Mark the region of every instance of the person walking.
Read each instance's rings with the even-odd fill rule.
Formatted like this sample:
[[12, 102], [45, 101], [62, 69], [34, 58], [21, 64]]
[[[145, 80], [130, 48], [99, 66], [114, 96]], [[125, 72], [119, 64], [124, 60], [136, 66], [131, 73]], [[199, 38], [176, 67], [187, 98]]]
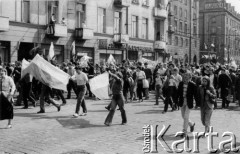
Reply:
[[80, 105], [83, 109], [83, 113], [79, 116], [86, 116], [87, 114], [87, 108], [85, 102], [85, 97], [84, 99], [86, 92], [87, 88], [86, 87], [87, 81], [88, 83], [88, 78], [86, 74], [83, 72], [82, 71], [82, 67], [78, 66], [76, 66], [76, 74], [72, 77], [73, 81], [75, 81], [77, 84], [77, 89], [78, 95], [76, 107], [75, 114], [73, 114], [73, 117], [77, 118], [79, 115], [80, 107]]
[[159, 96], [164, 102], [165, 100], [165, 99], [162, 94], [162, 92], [163, 82], [159, 72], [157, 72], [155, 80], [154, 84], [155, 82], [156, 97], [155, 95], [156, 103], [153, 105], [159, 105], [159, 100], [158, 102]]
[[[182, 137], [186, 137], [187, 135], [187, 131], [189, 125], [190, 127], [190, 131], [193, 132], [194, 130], [195, 123], [190, 120], [190, 111], [193, 107], [193, 100], [195, 99], [196, 104], [197, 102], [197, 88], [195, 84], [191, 80], [191, 72], [189, 71], [185, 71], [182, 75], [182, 77], [183, 81], [179, 83], [179, 85], [177, 95], [177, 99], [178, 103], [181, 108], [181, 112], [183, 120], [183, 132]], [[197, 106], [199, 106], [198, 103]]]
[[148, 63], [146, 63], [148, 62], [144, 63], [145, 69], [144, 67], [144, 72], [146, 76], [146, 78], [149, 84], [149, 88], [145, 88], [144, 92], [145, 90], [145, 99], [148, 100], [149, 98], [149, 93], [150, 87], [152, 80], [152, 72], [150, 68], [148, 68]]
[[209, 131], [210, 126], [210, 122], [212, 114], [215, 101], [216, 95], [216, 93], [214, 88], [211, 84], [210, 86], [210, 78], [208, 76], [204, 76], [202, 79], [202, 84], [199, 88], [198, 95], [199, 96], [198, 103], [200, 105], [201, 111], [201, 119], [202, 123], [205, 127], [205, 133], [208, 133]]
[[137, 95], [139, 99], [139, 102], [142, 102], [143, 101], [142, 94], [144, 93], [143, 84], [143, 79], [146, 79], [146, 75], [145, 75], [144, 71], [141, 70], [141, 66], [138, 66], [136, 71], [136, 75], [137, 89]]
[[0, 120], [6, 120], [7, 118], [8, 122], [7, 129], [12, 128], [12, 120], [14, 115], [12, 102], [12, 98], [14, 93], [16, 89], [13, 79], [11, 77], [7, 76], [7, 70], [0, 66]]
[[124, 102], [125, 102], [123, 94], [123, 76], [119, 71], [116, 75], [108, 71], [109, 73], [114, 79], [112, 87], [112, 95], [113, 93], [111, 104], [109, 113], [106, 118], [104, 123], [106, 126], [110, 126], [111, 125], [112, 121], [115, 111], [117, 104], [119, 107], [119, 109], [121, 113], [122, 121], [122, 125], [125, 125], [127, 123], [127, 119], [126, 114], [124, 107]]

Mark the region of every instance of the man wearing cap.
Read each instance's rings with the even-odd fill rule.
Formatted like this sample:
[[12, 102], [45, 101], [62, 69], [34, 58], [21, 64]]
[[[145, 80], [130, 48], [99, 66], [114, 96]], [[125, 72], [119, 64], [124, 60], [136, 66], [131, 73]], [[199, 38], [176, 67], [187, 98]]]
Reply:
[[11, 122], [13, 118], [13, 113], [12, 98], [16, 88], [13, 79], [11, 77], [7, 76], [7, 70], [1, 67], [0, 65], [0, 120], [3, 120], [8, 119], [8, 126], [5, 128], [10, 128], [12, 127]]
[[124, 125], [127, 123], [127, 119], [126, 114], [124, 107], [124, 103], [123, 88], [123, 76], [119, 71], [116, 75], [108, 71], [109, 73], [114, 79], [112, 87], [112, 95], [113, 93], [111, 104], [110, 110], [108, 115], [105, 120], [104, 124], [107, 126], [110, 126], [112, 122], [113, 117], [115, 112], [116, 106], [118, 105], [121, 112], [122, 122], [123, 126]]

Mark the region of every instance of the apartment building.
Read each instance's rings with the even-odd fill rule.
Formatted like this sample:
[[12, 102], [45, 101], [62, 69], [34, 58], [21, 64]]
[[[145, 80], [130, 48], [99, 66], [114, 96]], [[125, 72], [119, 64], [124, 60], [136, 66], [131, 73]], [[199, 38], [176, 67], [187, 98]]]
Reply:
[[200, 53], [202, 62], [209, 61], [220, 62], [221, 64], [228, 63], [232, 60], [235, 60], [240, 65], [240, 15], [231, 4], [227, 3], [226, 0], [200, 0], [200, 27], [199, 31], [200, 35], [201, 52]]
[[199, 25], [198, 27], [199, 21], [199, 2], [196, 0], [173, 0], [169, 2], [168, 23], [168, 27], [167, 48], [167, 54], [174, 58], [175, 63], [198, 63], [199, 59], [199, 37], [198, 33]]

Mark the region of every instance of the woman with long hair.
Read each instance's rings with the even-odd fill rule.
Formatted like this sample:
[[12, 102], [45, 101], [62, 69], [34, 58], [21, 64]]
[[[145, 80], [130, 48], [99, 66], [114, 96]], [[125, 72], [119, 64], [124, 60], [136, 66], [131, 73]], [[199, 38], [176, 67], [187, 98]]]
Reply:
[[202, 123], [205, 127], [205, 133], [209, 132], [210, 124], [211, 124], [210, 122], [214, 106], [214, 99], [216, 98], [216, 94], [215, 90], [210, 84], [210, 80], [208, 76], [204, 76], [202, 79], [202, 84], [199, 88], [198, 97], [200, 98], [198, 99], [201, 110], [201, 119]]

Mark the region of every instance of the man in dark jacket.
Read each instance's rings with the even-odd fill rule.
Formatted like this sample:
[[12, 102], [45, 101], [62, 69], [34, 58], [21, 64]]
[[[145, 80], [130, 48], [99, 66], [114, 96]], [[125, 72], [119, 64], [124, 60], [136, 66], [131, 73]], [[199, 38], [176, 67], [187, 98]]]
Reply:
[[221, 90], [222, 106], [222, 108], [228, 107], [229, 105], [229, 101], [227, 99], [228, 94], [232, 84], [231, 77], [230, 79], [229, 75], [226, 74], [226, 70], [223, 66], [220, 76], [219, 74], [218, 83], [218, 85]]
[[[199, 102], [197, 100], [197, 88], [196, 84], [191, 81], [191, 72], [187, 71], [183, 73], [183, 81], [179, 83], [177, 97], [178, 103], [181, 108], [181, 111], [182, 117], [184, 121], [183, 126], [183, 133], [182, 137], [185, 137], [187, 134], [187, 129], [189, 124], [190, 128], [190, 131], [193, 132], [194, 130], [195, 123], [193, 122], [189, 119], [190, 111], [193, 107], [193, 102], [195, 98], [195, 102]], [[198, 103], [197, 106], [199, 106]]]

